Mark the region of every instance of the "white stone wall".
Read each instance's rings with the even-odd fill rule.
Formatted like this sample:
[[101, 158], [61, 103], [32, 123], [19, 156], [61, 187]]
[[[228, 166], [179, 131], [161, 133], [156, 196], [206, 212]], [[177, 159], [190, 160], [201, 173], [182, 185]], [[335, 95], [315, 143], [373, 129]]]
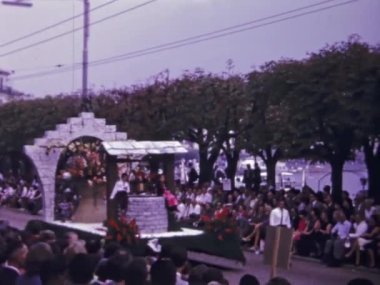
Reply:
[[158, 233], [167, 232], [168, 228], [168, 214], [165, 205], [165, 201], [163, 197], [146, 197], [142, 196], [140, 197], [129, 197], [128, 201], [128, 205], [127, 216], [135, 219], [140, 231], [140, 233], [145, 234]]
[[33, 161], [41, 181], [43, 189], [43, 216], [46, 221], [54, 221], [55, 194], [55, 179], [58, 161], [62, 152], [70, 142], [84, 136], [94, 137], [103, 141], [126, 140], [128, 135], [123, 132], [117, 132], [115, 125], [107, 125], [105, 119], [95, 118], [94, 114], [90, 112], [82, 112], [78, 117], [68, 118], [66, 124], [58, 124], [55, 130], [50, 130], [46, 131], [43, 137], [35, 139], [34, 144], [24, 146], [24, 151]]

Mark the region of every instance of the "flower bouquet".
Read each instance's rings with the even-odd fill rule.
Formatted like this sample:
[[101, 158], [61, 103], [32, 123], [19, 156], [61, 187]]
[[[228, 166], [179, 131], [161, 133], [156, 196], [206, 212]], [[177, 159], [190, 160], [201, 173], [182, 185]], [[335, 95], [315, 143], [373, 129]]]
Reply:
[[135, 219], [128, 220], [127, 216], [123, 216], [118, 220], [114, 219], [110, 219], [105, 222], [105, 225], [107, 229], [106, 240], [109, 241], [116, 241], [124, 245], [130, 245], [137, 244], [140, 239], [140, 235], [138, 227]]
[[229, 212], [228, 209], [223, 209], [216, 213], [216, 214], [214, 218], [205, 221], [205, 226], [206, 232], [215, 235], [216, 239], [220, 241], [222, 241], [228, 239], [235, 239], [238, 235], [238, 228], [235, 220]]

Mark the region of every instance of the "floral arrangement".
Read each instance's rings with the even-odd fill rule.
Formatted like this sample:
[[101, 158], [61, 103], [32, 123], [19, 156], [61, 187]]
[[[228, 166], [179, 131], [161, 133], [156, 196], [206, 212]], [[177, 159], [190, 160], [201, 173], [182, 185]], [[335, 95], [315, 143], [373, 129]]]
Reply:
[[105, 225], [107, 229], [106, 240], [111, 241], [116, 241], [122, 244], [127, 245], [137, 244], [140, 239], [140, 235], [138, 227], [135, 219], [128, 220], [128, 219], [125, 215], [118, 220], [114, 219], [110, 219], [105, 222]]
[[224, 208], [216, 213], [214, 218], [205, 220], [205, 226], [206, 232], [213, 234], [216, 236], [217, 240], [222, 241], [228, 239], [235, 239], [238, 234], [238, 228], [235, 220], [230, 213], [228, 209]]

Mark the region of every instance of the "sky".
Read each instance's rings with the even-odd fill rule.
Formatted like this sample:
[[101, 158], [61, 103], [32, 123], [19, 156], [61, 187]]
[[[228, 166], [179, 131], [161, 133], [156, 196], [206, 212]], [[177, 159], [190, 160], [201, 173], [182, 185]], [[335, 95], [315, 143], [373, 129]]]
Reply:
[[[243, 28], [252, 28], [245, 31], [192, 44], [185, 41], [183, 46], [143, 55], [89, 67], [89, 86], [94, 92], [106, 88], [119, 88], [147, 82], [155, 75], [165, 70], [169, 70], [171, 79], [177, 77], [187, 70], [191, 71], [200, 68], [213, 73], [220, 73], [226, 71], [227, 61], [232, 58], [234, 67], [233, 72], [246, 73], [268, 61], [284, 58], [300, 59], [306, 57], [307, 53], [316, 51], [328, 44], [346, 40], [353, 34], [358, 34], [362, 40], [373, 45], [380, 43], [380, 0], [358, 0], [336, 7], [313, 13], [313, 10], [348, 2], [349, 0], [161, 0], [90, 0], [91, 8], [110, 2], [110, 4], [96, 10], [89, 15], [91, 23], [139, 5], [145, 5], [90, 26], [89, 55], [89, 62], [145, 49], [226, 28], [256, 20], [256, 22]], [[83, 35], [82, 30], [72, 33], [73, 29], [82, 27], [82, 16], [76, 19], [21, 41], [10, 44], [5, 43], [83, 12], [83, 0], [26, 0], [33, 2], [33, 7], [28, 8], [0, 5], [0, 69], [13, 72], [7, 84], [18, 90], [38, 97], [79, 91], [82, 83], [80, 68], [73, 70], [72, 65], [81, 62]], [[7, 53], [64, 32], [69, 34], [48, 42], [7, 55]], [[315, 4], [317, 6], [276, 17], [273, 15]], [[309, 13], [302, 16], [294, 17], [302, 13]], [[267, 17], [265, 21], [258, 21]], [[25, 76], [30, 74], [39, 76]]]

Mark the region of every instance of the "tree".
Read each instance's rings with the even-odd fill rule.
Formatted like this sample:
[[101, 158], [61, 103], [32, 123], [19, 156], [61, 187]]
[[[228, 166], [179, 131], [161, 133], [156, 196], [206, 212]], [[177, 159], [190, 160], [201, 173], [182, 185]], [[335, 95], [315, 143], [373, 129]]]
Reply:
[[247, 76], [247, 87], [246, 91], [249, 97], [249, 102], [245, 118], [246, 131], [245, 134], [245, 145], [247, 151], [261, 158], [267, 166], [267, 182], [270, 187], [276, 188], [276, 165], [279, 160], [286, 157], [294, 146], [294, 140], [292, 136], [291, 127], [287, 122], [290, 115], [287, 100], [291, 91], [288, 86], [284, 86], [284, 82], [288, 82], [295, 77], [294, 74], [297, 73], [302, 63], [288, 60], [283, 60], [276, 62], [269, 62], [260, 67], [260, 69], [252, 72]]
[[57, 123], [63, 123], [68, 117], [78, 114], [80, 102], [79, 97], [73, 96], [59, 96], [57, 97], [47, 97], [40, 99], [15, 101], [0, 106], [0, 150], [0, 154], [4, 157], [8, 157], [11, 162], [11, 167], [15, 176], [19, 165], [19, 161], [24, 159], [23, 148], [24, 144], [32, 144], [34, 139], [43, 135], [46, 130], [53, 129]]
[[343, 166], [346, 161], [354, 158], [354, 150], [357, 139], [358, 129], [363, 127], [363, 122], [359, 123], [356, 118], [360, 113], [358, 109], [363, 102], [358, 95], [357, 90], [361, 88], [362, 83], [358, 82], [357, 78], [362, 78], [363, 74], [358, 73], [358, 68], [364, 58], [361, 45], [354, 38], [348, 41], [328, 46], [316, 53], [311, 54], [304, 64], [297, 80], [298, 84], [288, 84], [292, 95], [287, 102], [293, 116], [290, 117], [290, 125], [295, 126], [301, 137], [301, 141], [304, 147], [304, 154], [329, 163], [332, 169], [331, 178], [334, 201], [341, 201]]
[[230, 94], [228, 88], [224, 88], [225, 81], [222, 77], [211, 74], [207, 74], [200, 70], [193, 73], [186, 73], [180, 78], [172, 81], [170, 85], [170, 102], [173, 102], [172, 114], [166, 123], [174, 131], [173, 136], [178, 139], [186, 140], [198, 144], [199, 148], [200, 177], [199, 180], [201, 183], [211, 181], [213, 174], [213, 167], [221, 151], [224, 140], [222, 135], [223, 123], [221, 114], [225, 113], [226, 107], [223, 100]]

